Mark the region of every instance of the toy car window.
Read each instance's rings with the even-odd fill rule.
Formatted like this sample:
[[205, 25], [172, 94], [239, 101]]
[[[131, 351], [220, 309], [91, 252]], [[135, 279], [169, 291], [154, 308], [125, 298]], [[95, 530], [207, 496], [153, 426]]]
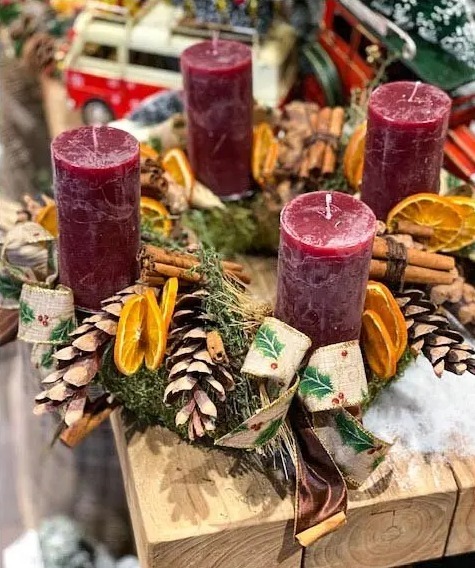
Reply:
[[352, 31], [352, 27], [348, 21], [342, 16], [335, 13], [333, 21], [333, 28], [334, 32], [349, 44], [350, 42]]
[[111, 61], [117, 61], [117, 48], [114, 46], [110, 46], [96, 43], [92, 42], [85, 42], [83, 49], [83, 55], [90, 57]]
[[144, 66], [153, 68], [178, 72], [180, 69], [179, 59], [175, 57], [162, 55], [162, 54], [142, 52], [135, 50], [130, 50], [129, 55], [129, 63], [132, 65]]

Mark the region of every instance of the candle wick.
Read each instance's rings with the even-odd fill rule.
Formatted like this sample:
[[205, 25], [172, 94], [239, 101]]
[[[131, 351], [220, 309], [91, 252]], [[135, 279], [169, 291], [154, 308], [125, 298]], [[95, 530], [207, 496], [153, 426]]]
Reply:
[[218, 53], [218, 49], [219, 31], [217, 30], [213, 30], [212, 35], [212, 51], [213, 55], [217, 55]]
[[413, 99], [416, 94], [417, 91], [421, 83], [420, 81], [417, 81], [413, 90], [413, 91], [410, 96], [408, 100], [408, 102], [413, 102]]
[[332, 197], [331, 193], [327, 193], [325, 197], [326, 197], [325, 212], [325, 218], [329, 221], [332, 217], [331, 209]]

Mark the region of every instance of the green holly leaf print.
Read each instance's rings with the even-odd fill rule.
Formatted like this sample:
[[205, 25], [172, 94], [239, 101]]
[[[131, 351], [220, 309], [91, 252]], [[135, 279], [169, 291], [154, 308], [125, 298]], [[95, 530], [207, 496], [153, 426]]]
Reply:
[[299, 373], [301, 381], [299, 387], [299, 391], [302, 397], [315, 397], [319, 399], [322, 399], [330, 394], [334, 391], [331, 378], [327, 373], [322, 373], [315, 367], [308, 366]]
[[284, 348], [284, 344], [278, 340], [276, 332], [268, 325], [264, 323], [259, 329], [254, 340], [256, 349], [265, 357], [277, 359]]
[[385, 461], [385, 455], [381, 455], [374, 459], [371, 468], [373, 472], [381, 463]]
[[41, 367], [46, 368], [44, 369], [49, 369], [53, 366], [54, 360], [52, 356], [53, 354], [53, 349], [51, 348], [42, 355], [41, 360]]
[[375, 448], [373, 438], [362, 428], [364, 427], [358, 425], [356, 421], [349, 418], [343, 412], [339, 412], [335, 418], [337, 428], [342, 440], [343, 444], [351, 447], [358, 453]]
[[22, 287], [22, 283], [5, 275], [0, 275], [0, 296], [6, 299], [11, 299], [18, 300], [20, 297]]
[[255, 446], [261, 446], [267, 443], [274, 438], [277, 434], [283, 422], [283, 418], [277, 418], [272, 421], [266, 426], [264, 430], [261, 431], [254, 442]]
[[71, 318], [60, 322], [55, 326], [51, 332], [50, 337], [50, 341], [57, 343], [63, 343], [67, 342], [69, 338], [69, 334], [74, 330], [75, 324], [73, 318]]
[[27, 325], [32, 323], [35, 319], [34, 311], [33, 310], [26, 302], [22, 301], [21, 300], [19, 304], [20, 306], [20, 320], [22, 324]]

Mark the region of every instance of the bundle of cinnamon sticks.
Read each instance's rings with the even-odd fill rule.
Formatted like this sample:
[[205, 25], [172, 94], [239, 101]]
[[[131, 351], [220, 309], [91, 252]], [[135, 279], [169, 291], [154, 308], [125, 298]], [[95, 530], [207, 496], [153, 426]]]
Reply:
[[[427, 252], [414, 248], [406, 248], [406, 266], [403, 275], [403, 279], [406, 283], [430, 285], [445, 284], [452, 284], [456, 278], [455, 263], [455, 259], [449, 256]], [[380, 237], [376, 237], [374, 242], [371, 262], [370, 267], [370, 279], [383, 280], [387, 279], [390, 254], [387, 239]]]
[[[143, 283], [152, 286], [162, 286], [168, 278], [176, 277], [180, 280], [182, 284], [197, 284], [204, 283], [204, 277], [199, 271], [195, 270], [200, 264], [199, 258], [191, 253], [174, 252], [148, 244], [143, 246], [139, 254], [139, 259], [141, 266], [141, 273], [140, 278]], [[250, 284], [250, 277], [244, 272], [244, 268], [241, 264], [229, 261], [222, 261], [222, 268], [225, 275], [235, 279], [244, 284]]]

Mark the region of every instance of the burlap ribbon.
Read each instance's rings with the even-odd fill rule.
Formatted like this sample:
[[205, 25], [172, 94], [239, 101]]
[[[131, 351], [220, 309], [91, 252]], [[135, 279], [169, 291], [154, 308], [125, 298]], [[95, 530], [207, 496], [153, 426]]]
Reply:
[[384, 458], [390, 446], [366, 430], [345, 408], [359, 404], [367, 391], [365, 371], [358, 341], [345, 342], [319, 348], [312, 353], [306, 364], [302, 366], [311, 344], [310, 338], [275, 318], [266, 318], [259, 330], [244, 362], [242, 372], [264, 383], [271, 402], [231, 432], [216, 441], [216, 445], [252, 449], [267, 443], [277, 435], [286, 420], [295, 441], [296, 453], [293, 458], [296, 465], [295, 536], [303, 546], [308, 546], [346, 521], [347, 486], [358, 487]]

